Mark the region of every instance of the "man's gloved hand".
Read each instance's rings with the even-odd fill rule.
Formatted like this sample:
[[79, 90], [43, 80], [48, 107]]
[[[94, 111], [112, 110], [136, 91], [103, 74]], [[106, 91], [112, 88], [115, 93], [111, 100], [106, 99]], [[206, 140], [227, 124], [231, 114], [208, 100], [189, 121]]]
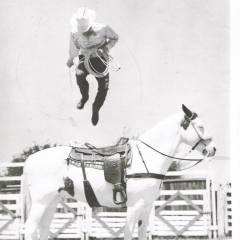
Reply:
[[100, 55], [101, 56], [106, 60], [109, 59], [109, 50], [106, 44], [102, 45], [98, 50], [98, 52]]
[[69, 68], [71, 68], [74, 64], [73, 59], [68, 59], [67, 63], [66, 63]]
[[109, 53], [109, 48], [108, 50], [107, 44], [103, 44], [98, 50], [102, 53]]

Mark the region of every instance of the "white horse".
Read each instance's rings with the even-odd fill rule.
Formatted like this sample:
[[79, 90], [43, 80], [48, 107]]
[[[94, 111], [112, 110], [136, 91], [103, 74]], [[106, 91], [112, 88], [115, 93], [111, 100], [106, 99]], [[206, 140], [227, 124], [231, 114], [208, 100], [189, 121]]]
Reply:
[[[174, 115], [161, 122], [156, 126], [142, 135], [136, 140], [130, 140], [130, 144], [132, 152], [132, 164], [127, 170], [127, 174], [144, 173], [146, 177], [132, 178], [127, 179], [127, 216], [124, 234], [125, 240], [132, 239], [135, 224], [139, 221], [139, 239], [146, 239], [146, 235], [149, 217], [153, 203], [160, 194], [160, 187], [162, 180], [157, 176], [165, 175], [175, 156], [178, 151], [181, 144], [185, 144], [189, 146], [193, 149], [200, 152], [203, 157], [213, 156], [216, 150], [212, 142], [212, 138], [206, 135], [206, 131], [198, 116], [183, 105], [183, 112]], [[66, 161], [71, 150], [70, 146], [58, 146], [35, 153], [28, 158], [24, 170], [24, 195], [26, 206], [28, 210], [27, 220], [25, 224], [25, 240], [47, 240], [49, 233], [49, 227], [55, 211], [59, 196], [58, 189], [63, 186], [63, 177], [67, 176], [73, 180], [75, 188], [75, 198], [82, 202], [86, 202], [83, 186], [83, 177], [81, 168], [73, 166], [67, 167]], [[87, 168], [86, 171], [88, 179], [91, 184], [99, 202], [102, 206], [116, 207], [112, 198], [112, 185], [105, 181], [102, 170]], [[146, 173], [151, 173], [147, 176]]]

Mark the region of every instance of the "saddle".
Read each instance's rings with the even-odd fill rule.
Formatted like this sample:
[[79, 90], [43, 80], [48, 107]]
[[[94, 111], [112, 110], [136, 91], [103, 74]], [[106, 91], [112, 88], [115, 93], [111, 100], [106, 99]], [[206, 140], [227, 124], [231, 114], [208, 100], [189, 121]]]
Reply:
[[[82, 168], [84, 181], [85, 193], [87, 199], [90, 206], [95, 206], [100, 205], [97, 201], [96, 197], [90, 184], [87, 179], [85, 168], [93, 168], [103, 170], [104, 174], [105, 180], [113, 185], [113, 200], [116, 205], [125, 204], [127, 200], [126, 187], [126, 182], [125, 178], [126, 174], [126, 169], [131, 163], [131, 151], [130, 146], [128, 143], [128, 138], [120, 138], [116, 144], [112, 146], [102, 147], [98, 148], [88, 143], [84, 143], [86, 147], [73, 147], [71, 151], [67, 160], [67, 163]], [[72, 189], [71, 192], [75, 192]], [[92, 202], [93, 198], [95, 200]]]
[[89, 155], [93, 156], [95, 155], [98, 157], [105, 157], [112, 156], [116, 154], [120, 154], [121, 155], [125, 153], [129, 150], [130, 147], [128, 143], [128, 138], [123, 138], [123, 137], [119, 139], [119, 140], [115, 145], [111, 146], [104, 147], [98, 148], [89, 143], [85, 143], [85, 146], [88, 148], [78, 147], [74, 147], [71, 152], [70, 155], [72, 157], [76, 159], [77, 160], [82, 160], [83, 155], [86, 159], [88, 159], [87, 156]]

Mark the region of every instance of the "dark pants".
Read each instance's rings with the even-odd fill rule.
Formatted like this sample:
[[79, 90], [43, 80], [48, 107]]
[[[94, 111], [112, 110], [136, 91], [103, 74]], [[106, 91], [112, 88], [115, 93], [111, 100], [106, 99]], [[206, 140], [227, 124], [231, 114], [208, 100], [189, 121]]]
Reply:
[[[98, 91], [95, 100], [93, 104], [93, 111], [99, 111], [102, 106], [103, 105], [108, 91], [109, 81], [109, 74], [105, 75], [107, 76], [101, 77], [96, 77], [96, 79], [98, 83]], [[81, 60], [81, 56], [79, 56], [80, 62], [78, 69], [80, 70], [80, 74], [78, 75], [76, 75], [77, 83], [79, 87], [82, 96], [82, 100], [81, 100], [83, 103], [87, 102], [87, 101], [89, 97], [89, 85], [86, 79], [86, 78], [89, 73], [85, 67], [83, 62]], [[101, 66], [101, 64], [98, 60], [96, 63], [95, 61], [96, 66], [100, 71], [101, 67], [105, 67], [106, 66]]]

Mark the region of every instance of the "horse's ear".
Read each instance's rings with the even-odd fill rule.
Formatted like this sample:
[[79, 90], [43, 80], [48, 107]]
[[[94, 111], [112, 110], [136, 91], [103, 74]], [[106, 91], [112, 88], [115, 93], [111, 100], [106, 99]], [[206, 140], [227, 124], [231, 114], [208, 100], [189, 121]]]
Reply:
[[191, 110], [189, 110], [183, 103], [182, 105], [182, 109], [184, 113], [185, 113], [187, 117], [191, 118], [193, 114]]

